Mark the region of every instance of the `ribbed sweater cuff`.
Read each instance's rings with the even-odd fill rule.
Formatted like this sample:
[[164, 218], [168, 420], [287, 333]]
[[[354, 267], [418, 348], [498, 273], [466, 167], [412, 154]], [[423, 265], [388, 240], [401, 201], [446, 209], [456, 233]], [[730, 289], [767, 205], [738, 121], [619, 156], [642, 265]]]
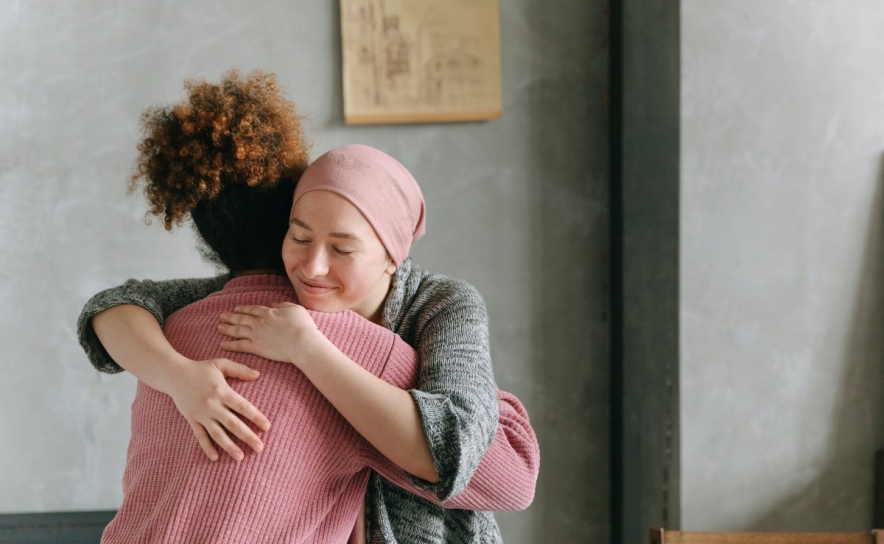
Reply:
[[91, 323], [91, 318], [105, 310], [120, 305], [136, 305], [150, 312], [162, 327], [163, 321], [163, 315], [157, 311], [152, 301], [145, 299], [138, 290], [133, 288], [138, 283], [134, 280], [129, 280], [119, 288], [109, 289], [101, 292], [92, 297], [86, 304], [77, 321], [77, 329], [79, 342], [93, 366], [99, 371], [112, 374], [122, 372], [123, 368], [118, 365], [108, 353], [98, 338]]

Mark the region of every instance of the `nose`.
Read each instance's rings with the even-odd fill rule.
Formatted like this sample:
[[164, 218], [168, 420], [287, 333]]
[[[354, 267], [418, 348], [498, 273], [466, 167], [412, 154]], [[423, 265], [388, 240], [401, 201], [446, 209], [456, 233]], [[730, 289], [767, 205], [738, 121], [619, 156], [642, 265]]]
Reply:
[[312, 278], [324, 276], [328, 273], [328, 253], [317, 243], [308, 253], [302, 267], [305, 277]]

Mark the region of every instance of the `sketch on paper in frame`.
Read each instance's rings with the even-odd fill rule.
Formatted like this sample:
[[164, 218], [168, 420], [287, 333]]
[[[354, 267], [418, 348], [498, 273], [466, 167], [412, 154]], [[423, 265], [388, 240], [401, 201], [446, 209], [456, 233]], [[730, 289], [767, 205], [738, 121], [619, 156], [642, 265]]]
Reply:
[[369, 124], [464, 121], [496, 119], [501, 116], [500, 38], [498, 0], [340, 0], [343, 61], [344, 112], [346, 124]]

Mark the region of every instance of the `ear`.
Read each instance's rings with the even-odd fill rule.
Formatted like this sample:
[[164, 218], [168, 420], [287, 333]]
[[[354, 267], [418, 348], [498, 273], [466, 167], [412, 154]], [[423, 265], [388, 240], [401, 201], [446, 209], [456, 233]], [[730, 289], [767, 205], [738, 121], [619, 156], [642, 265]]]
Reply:
[[387, 274], [392, 276], [395, 272], [397, 268], [397, 267], [388, 253], [387, 257], [388, 263], [386, 268], [385, 271]]

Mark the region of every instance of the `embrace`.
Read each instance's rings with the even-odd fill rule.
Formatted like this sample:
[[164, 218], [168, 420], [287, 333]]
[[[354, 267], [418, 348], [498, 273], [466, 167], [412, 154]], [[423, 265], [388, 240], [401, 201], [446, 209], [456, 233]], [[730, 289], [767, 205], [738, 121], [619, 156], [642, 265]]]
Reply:
[[465, 282], [425, 271], [409, 258], [409, 249], [425, 232], [426, 210], [420, 187], [409, 171], [393, 157], [366, 145], [347, 145], [330, 150], [311, 163], [295, 106], [282, 95], [272, 74], [231, 72], [219, 83], [188, 81], [186, 101], [146, 110], [141, 120], [145, 131], [130, 188], [143, 187], [153, 214], [162, 218], [167, 230], [189, 218], [199, 233], [202, 254], [228, 272], [215, 278], [155, 282], [131, 280], [89, 299], [77, 323], [80, 340], [93, 365], [102, 372], [130, 371], [138, 380], [120, 510], [105, 531], [101, 542], [485, 543], [502, 541], [491, 510], [519, 510], [531, 504], [539, 467], [539, 448], [524, 408], [513, 395], [497, 390], [492, 371], [486, 309], [478, 292]]

